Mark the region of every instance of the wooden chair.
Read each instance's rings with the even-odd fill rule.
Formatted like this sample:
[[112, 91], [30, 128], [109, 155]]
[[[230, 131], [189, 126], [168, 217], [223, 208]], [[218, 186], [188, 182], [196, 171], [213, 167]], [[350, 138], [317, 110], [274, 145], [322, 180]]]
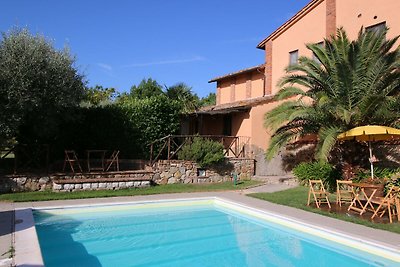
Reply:
[[82, 174], [82, 169], [76, 154], [74, 150], [65, 150], [65, 156], [63, 168], [63, 172], [64, 172], [67, 164], [69, 165], [72, 172], [75, 173], [74, 165], [76, 165], [79, 169]]
[[105, 160], [106, 166], [106, 171], [110, 171], [109, 170], [114, 164], [114, 169], [115, 171], [119, 171], [119, 155], [120, 151], [118, 150], [114, 150], [110, 157], [110, 158]]
[[378, 208], [375, 211], [371, 219], [374, 219], [378, 214], [380, 218], [381, 217], [386, 213], [386, 210], [388, 212], [389, 220], [391, 224], [393, 221], [393, 216], [394, 218], [397, 214], [397, 220], [400, 221], [400, 211], [399, 213], [400, 205], [400, 187], [396, 186], [392, 186], [389, 190], [385, 197], [377, 197], [371, 200], [371, 202], [375, 204], [379, 204]]
[[311, 195], [313, 195], [313, 198], [317, 208], [320, 208], [320, 205], [324, 203], [328, 204], [329, 208], [331, 208], [331, 206], [328, 198], [328, 194], [326, 191], [322, 182], [322, 180], [309, 180], [309, 185], [308, 200], [307, 205], [309, 206], [311, 202]]
[[353, 192], [351, 186], [352, 181], [347, 181], [337, 180], [337, 187], [336, 202], [340, 207], [342, 204], [343, 203], [351, 203], [353, 199]]

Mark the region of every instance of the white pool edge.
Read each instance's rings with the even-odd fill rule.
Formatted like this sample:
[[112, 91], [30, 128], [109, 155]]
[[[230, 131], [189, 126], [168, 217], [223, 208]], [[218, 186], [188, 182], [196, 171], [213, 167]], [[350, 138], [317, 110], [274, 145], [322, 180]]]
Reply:
[[[33, 210], [63, 210], [82, 207], [89, 208], [94, 208], [102, 206], [118, 206], [131, 205], [154, 204], [168, 204], [201, 201], [213, 201], [214, 204], [231, 209], [240, 213], [258, 218], [263, 220], [281, 225], [315, 236], [347, 246], [400, 263], [400, 254], [395, 247], [380, 244], [371, 240], [355, 236], [350, 233], [345, 233], [301, 221], [285, 216], [255, 208], [239, 203], [219, 197], [203, 197], [199, 198], [185, 198], [138, 201], [112, 203], [86, 204], [54, 206], [35, 208]], [[22, 220], [22, 223], [16, 224], [15, 235], [15, 262], [16, 266], [44, 266], [43, 260], [33, 218], [32, 209], [16, 209], [15, 214], [16, 220]]]
[[344, 233], [331, 229], [308, 223], [274, 213], [265, 211], [245, 205], [235, 202], [217, 197], [215, 202], [219, 205], [226, 206], [230, 209], [238, 211], [240, 213], [245, 214], [264, 220], [294, 229], [310, 235], [315, 236], [340, 244], [351, 247], [355, 249], [385, 258], [400, 263], [400, 254], [398, 248], [377, 243], [372, 240], [368, 240], [367, 237], [358, 237], [349, 233]]
[[15, 237], [14, 241], [15, 251], [15, 266], [33, 266], [37, 267], [44, 266], [44, 264], [38, 239], [35, 227], [35, 224], [33, 216], [32, 209], [21, 209], [15, 211]]

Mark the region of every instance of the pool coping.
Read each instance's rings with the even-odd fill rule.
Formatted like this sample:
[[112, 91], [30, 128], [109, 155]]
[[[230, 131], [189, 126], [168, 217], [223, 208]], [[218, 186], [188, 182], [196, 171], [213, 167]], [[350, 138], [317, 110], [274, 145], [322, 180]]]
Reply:
[[[323, 233], [343, 239], [350, 240], [368, 247], [372, 247], [377, 248], [383, 251], [388, 251], [396, 256], [398, 262], [399, 257], [399, 245], [378, 242], [367, 237], [361, 237], [348, 232], [344, 232], [339, 230], [320, 225], [289, 216], [286, 214], [282, 215], [275, 211], [270, 211], [263, 208], [253, 207], [247, 204], [228, 197], [211, 195], [205, 196], [178, 197], [176, 198], [164, 198], [160, 195], [157, 199], [152, 198], [139, 200], [131, 199], [127, 201], [106, 201], [99, 203], [83, 203], [61, 204], [52, 203], [47, 206], [42, 204], [37, 207], [23, 207], [15, 209], [16, 221], [22, 219], [22, 223], [16, 224], [15, 235], [15, 262], [16, 266], [44, 266], [39, 244], [34, 224], [32, 210], [67, 209], [71, 208], [108, 206], [123, 205], [128, 205], [156, 203], [167, 203], [189, 201], [211, 200], [215, 202], [221, 202], [240, 209], [245, 210], [251, 213], [254, 212], [268, 216], [304, 227], [315, 230], [319, 233]], [[315, 236], [319, 236], [317, 233], [311, 233]], [[343, 243], [334, 239], [334, 242]], [[358, 246], [351, 245], [349, 246], [356, 248]], [[369, 252], [365, 248], [361, 250]]]
[[15, 255], [14, 261], [16, 266], [44, 266], [44, 264], [38, 239], [35, 227], [35, 224], [33, 216], [32, 209], [21, 209], [15, 211], [15, 233], [14, 237]]

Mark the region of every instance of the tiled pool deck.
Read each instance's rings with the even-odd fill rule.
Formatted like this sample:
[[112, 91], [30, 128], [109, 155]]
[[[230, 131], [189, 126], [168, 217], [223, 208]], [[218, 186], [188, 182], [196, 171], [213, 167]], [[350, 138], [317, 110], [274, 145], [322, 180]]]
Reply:
[[[73, 200], [51, 201], [36, 202], [14, 203], [0, 203], [0, 222], [2, 222], [2, 218], [11, 211], [16, 210], [22, 210], [32, 208], [36, 208], [77, 205], [105, 204], [120, 203], [138, 201], [147, 201], [165, 199], [174, 199], [212, 197], [217, 197], [240, 204], [258, 209], [262, 211], [275, 213], [304, 223], [313, 225], [342, 234], [351, 236], [354, 238], [384, 246], [400, 251], [400, 235], [355, 224], [292, 208], [252, 198], [245, 195], [246, 192], [219, 192], [197, 193], [187, 193], [159, 195], [124, 197]], [[10, 246], [12, 240], [9, 231], [5, 230], [1, 232], [0, 241], [1, 249], [6, 246]], [[35, 264], [35, 266], [41, 266], [34, 262], [27, 262], [25, 255], [18, 255], [18, 245], [15, 260], [15, 264], [25, 266]], [[25, 231], [24, 227], [16, 225], [16, 235], [18, 238], [18, 231]]]

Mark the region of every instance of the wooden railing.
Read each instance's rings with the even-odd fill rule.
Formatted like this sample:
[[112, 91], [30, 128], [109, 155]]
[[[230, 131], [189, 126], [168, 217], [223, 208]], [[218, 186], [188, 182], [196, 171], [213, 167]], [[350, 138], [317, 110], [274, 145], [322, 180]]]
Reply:
[[[231, 157], [242, 158], [246, 156], [246, 148], [250, 142], [250, 137], [238, 136], [209, 135], [169, 135], [152, 142], [150, 146], [150, 159], [151, 163], [152, 163], [161, 158], [169, 160], [176, 158], [177, 154], [184, 145], [192, 142], [194, 138], [198, 137], [212, 140], [217, 141], [223, 144], [224, 148], [224, 155], [227, 157]], [[158, 149], [154, 148], [158, 145]]]
[[[0, 148], [0, 170], [4, 171], [7, 173], [11, 171], [15, 174], [22, 172], [28, 171], [30, 172], [34, 171], [47, 172], [49, 171], [49, 145], [45, 144], [25, 145], [27, 144], [19, 144], [8, 148]], [[4, 163], [13, 161], [12, 167]]]

